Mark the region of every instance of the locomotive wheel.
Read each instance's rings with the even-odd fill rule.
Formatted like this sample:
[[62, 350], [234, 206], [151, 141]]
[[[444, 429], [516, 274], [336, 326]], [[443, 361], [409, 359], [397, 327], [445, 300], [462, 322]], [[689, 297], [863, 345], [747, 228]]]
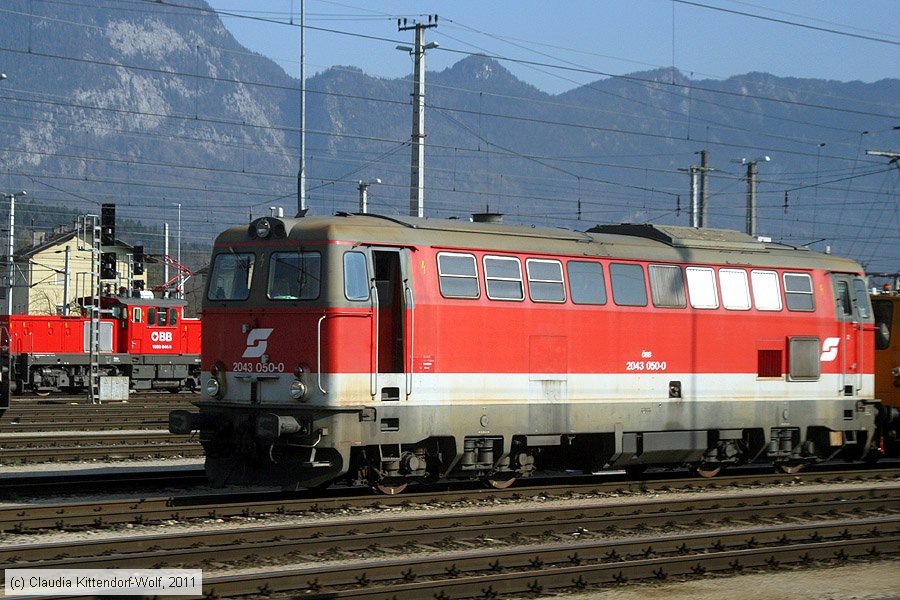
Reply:
[[506, 489], [513, 485], [517, 481], [517, 477], [513, 474], [497, 474], [499, 475], [488, 477], [485, 482], [491, 487], [497, 489]]
[[384, 495], [394, 495], [402, 493], [406, 488], [409, 482], [399, 482], [381, 481], [376, 483], [372, 486], [375, 491]]
[[721, 470], [721, 466], [717, 466], [713, 465], [704, 464], [696, 468], [695, 472], [699, 475], [705, 478], [711, 478], [717, 476]]
[[795, 474], [799, 472], [806, 466], [802, 463], [791, 463], [783, 462], [777, 464], [776, 467], [780, 472], [787, 474]]

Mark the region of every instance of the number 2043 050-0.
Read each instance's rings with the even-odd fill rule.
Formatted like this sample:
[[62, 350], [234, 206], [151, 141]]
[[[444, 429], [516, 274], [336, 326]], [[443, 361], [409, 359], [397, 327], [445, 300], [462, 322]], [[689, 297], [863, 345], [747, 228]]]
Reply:
[[665, 371], [667, 367], [666, 361], [626, 361], [626, 371]]
[[266, 363], [258, 362], [254, 363], [250, 362], [234, 362], [232, 368], [232, 372], [273, 373], [283, 373], [285, 369], [285, 366], [283, 362], [275, 363]]

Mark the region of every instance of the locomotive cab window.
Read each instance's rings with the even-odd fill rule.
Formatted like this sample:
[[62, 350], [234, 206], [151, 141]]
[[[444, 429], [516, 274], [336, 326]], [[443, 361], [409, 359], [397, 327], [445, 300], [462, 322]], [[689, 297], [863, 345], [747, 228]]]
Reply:
[[208, 300], [248, 300], [256, 256], [251, 253], [224, 252], [217, 255], [214, 262], [208, 290]]
[[868, 321], [872, 318], [872, 312], [869, 297], [865, 282], [861, 279], [857, 278], [853, 280], [853, 289], [856, 301], [860, 319]]
[[747, 275], [746, 271], [739, 269], [719, 269], [719, 281], [721, 292], [723, 306], [728, 310], [749, 310], [751, 306], [750, 301], [750, 293]]
[[815, 304], [811, 277], [807, 274], [801, 273], [784, 273], [783, 277], [785, 296], [785, 302], [788, 309], [792, 311], [815, 311]]
[[686, 305], [683, 275], [680, 267], [672, 265], [648, 265], [651, 292], [654, 306], [669, 308], [684, 308]]
[[637, 264], [611, 263], [609, 268], [611, 281], [613, 300], [615, 304], [622, 306], [647, 306], [647, 293], [643, 267]]
[[772, 271], [753, 270], [751, 273], [751, 280], [753, 296], [753, 301], [757, 310], [766, 311], [780, 311], [782, 307], [778, 276], [776, 272]]
[[526, 259], [526, 266], [528, 281], [529, 294], [533, 302], [565, 302], [566, 297], [561, 262], [554, 260]]
[[571, 299], [574, 304], [603, 305], [607, 303], [607, 298], [602, 264], [594, 262], [580, 261], [568, 261], [567, 268]]
[[354, 301], [364, 301], [369, 299], [369, 281], [367, 264], [365, 254], [358, 252], [353, 251], [345, 253], [343, 258], [344, 274], [344, 288], [346, 299]]
[[484, 256], [484, 263], [487, 294], [488, 298], [495, 300], [512, 300], [519, 301], [524, 300], [524, 288], [522, 280], [521, 264], [517, 258], [493, 256]]
[[319, 297], [320, 288], [321, 255], [317, 252], [273, 252], [269, 259], [267, 291], [268, 298], [274, 300], [311, 300]]
[[448, 298], [478, 298], [480, 294], [475, 257], [471, 254], [442, 252], [437, 255], [439, 282], [441, 295]]
[[132, 307], [132, 322], [137, 323], [141, 323], [142, 313], [142, 309], [139, 307]]
[[693, 308], [704, 309], [715, 309], [719, 306], [717, 289], [714, 270], [707, 267], [687, 267], [686, 272], [691, 305]]

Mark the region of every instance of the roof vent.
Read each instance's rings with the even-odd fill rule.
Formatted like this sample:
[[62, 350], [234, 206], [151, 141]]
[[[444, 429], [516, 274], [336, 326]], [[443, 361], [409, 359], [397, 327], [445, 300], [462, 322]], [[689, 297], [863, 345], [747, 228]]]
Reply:
[[488, 223], [501, 224], [503, 221], [503, 213], [483, 212], [485, 213], [472, 213], [472, 221], [478, 223]]

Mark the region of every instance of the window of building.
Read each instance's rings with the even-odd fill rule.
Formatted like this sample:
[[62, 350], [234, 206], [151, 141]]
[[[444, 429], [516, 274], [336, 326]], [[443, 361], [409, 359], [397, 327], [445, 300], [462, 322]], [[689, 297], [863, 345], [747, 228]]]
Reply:
[[714, 269], [706, 267], [686, 267], [686, 274], [691, 306], [700, 309], [713, 309], [718, 308], [719, 304]]
[[529, 295], [534, 302], [565, 302], [566, 296], [561, 263], [555, 260], [527, 259], [526, 264], [528, 279]]
[[468, 254], [460, 253], [440, 252], [437, 257], [440, 289], [442, 296], [450, 298], [478, 298], [480, 294], [475, 256]]
[[815, 311], [815, 304], [811, 277], [807, 274], [801, 273], [784, 273], [783, 277], [785, 296], [785, 302], [788, 309], [792, 311]]
[[648, 269], [652, 298], [654, 306], [672, 308], [684, 308], [686, 304], [683, 275], [680, 267], [672, 265], [649, 265]]
[[345, 295], [348, 300], [359, 301], [364, 301], [369, 299], [369, 281], [366, 258], [365, 254], [358, 252], [346, 252], [343, 257], [344, 277], [344, 287]]
[[484, 256], [484, 265], [487, 295], [489, 299], [502, 300], [524, 300], [524, 288], [522, 280], [521, 263], [516, 257]]
[[747, 310], [751, 309], [749, 284], [747, 274], [743, 269], [719, 269], [719, 281], [721, 292], [723, 306], [729, 310]]
[[208, 300], [246, 300], [249, 296], [255, 260], [255, 255], [251, 253], [237, 253], [229, 251], [220, 253], [215, 257], [208, 292]]
[[588, 304], [601, 305], [606, 304], [607, 298], [602, 264], [597, 262], [577, 261], [568, 261], [567, 268], [571, 300], [575, 304]]
[[319, 252], [273, 252], [269, 259], [267, 294], [269, 299], [278, 300], [310, 300], [318, 298], [320, 292], [321, 256]]
[[782, 307], [778, 276], [775, 271], [752, 270], [751, 275], [751, 279], [754, 304], [757, 310], [766, 311], [780, 311]]
[[635, 264], [611, 263], [609, 269], [614, 303], [621, 306], [646, 306], [648, 302], [643, 266]]

